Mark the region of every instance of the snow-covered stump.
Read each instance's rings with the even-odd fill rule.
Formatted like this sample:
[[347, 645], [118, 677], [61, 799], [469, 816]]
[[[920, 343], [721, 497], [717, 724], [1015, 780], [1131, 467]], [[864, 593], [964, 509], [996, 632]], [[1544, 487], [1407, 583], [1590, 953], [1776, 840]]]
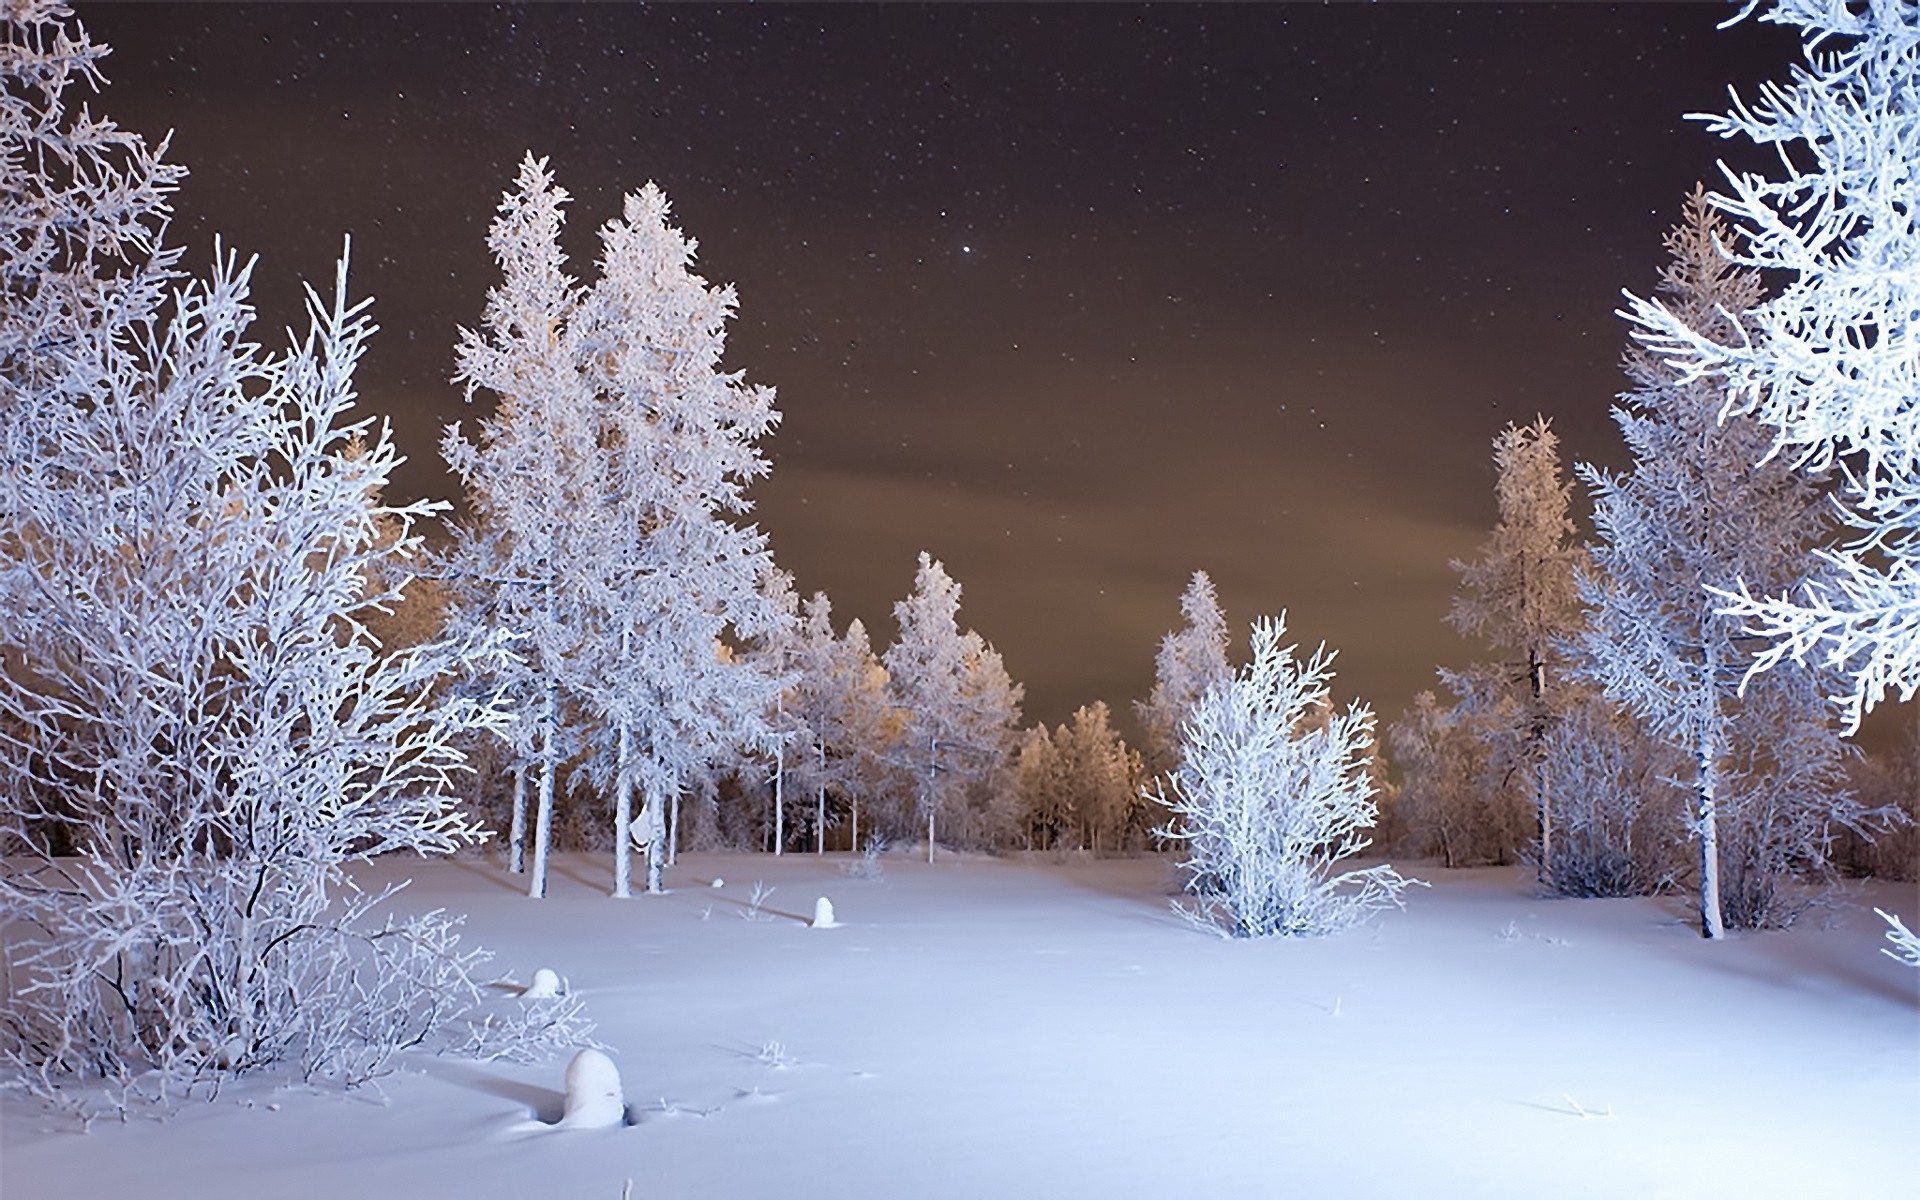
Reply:
[[589, 1048], [578, 1052], [569, 1063], [565, 1075], [565, 1098], [560, 1127], [574, 1129], [594, 1129], [615, 1127], [626, 1124], [626, 1108], [618, 1068], [604, 1052]]
[[814, 914], [810, 924], [811, 928], [820, 929], [833, 928], [837, 926], [834, 909], [830, 899], [823, 896], [817, 899]]
[[553, 999], [563, 994], [561, 982], [556, 972], [549, 968], [542, 967], [535, 971], [531, 983], [519, 994], [522, 1000]]

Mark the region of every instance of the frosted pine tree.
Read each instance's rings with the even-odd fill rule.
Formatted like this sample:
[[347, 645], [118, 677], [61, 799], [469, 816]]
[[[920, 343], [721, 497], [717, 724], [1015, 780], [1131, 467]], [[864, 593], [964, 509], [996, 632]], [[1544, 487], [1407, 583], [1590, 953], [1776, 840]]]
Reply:
[[795, 677], [784, 697], [784, 711], [805, 737], [794, 749], [793, 773], [797, 784], [812, 792], [814, 802], [813, 823], [815, 852], [824, 852], [829, 792], [856, 799], [867, 770], [865, 759], [877, 750], [884, 735], [884, 678], [872, 656], [863, 625], [853, 621], [844, 639], [833, 634], [830, 598], [818, 591], [802, 603], [790, 661]]
[[461, 329], [456, 380], [464, 384], [468, 400], [485, 390], [498, 398], [497, 410], [477, 423], [476, 439], [468, 440], [458, 424], [447, 428], [442, 453], [466, 491], [472, 522], [461, 530], [446, 566], [455, 592], [449, 611], [452, 628], [514, 637], [514, 658], [491, 671], [484, 685], [509, 700], [525, 725], [507, 744], [516, 751], [530, 750], [536, 796], [529, 895], [544, 896], [559, 766], [573, 754], [579, 719], [569, 711], [587, 632], [587, 597], [572, 566], [594, 545], [600, 493], [595, 414], [579, 375], [578, 286], [566, 272], [559, 241], [567, 194], [555, 186], [545, 161], [527, 156], [489, 231], [488, 244], [502, 272], [502, 282], [489, 290], [481, 330]]
[[855, 617], [840, 638], [834, 655], [831, 715], [825, 728], [832, 779], [848, 805], [850, 849], [860, 850], [860, 814], [863, 801], [871, 808], [887, 784], [887, 765], [894, 756], [901, 722], [890, 702], [890, 678], [874, 652], [864, 623]]
[[[597, 402], [604, 488], [593, 547], [572, 565], [594, 588], [592, 664], [583, 692], [601, 719], [602, 763], [611, 742], [617, 799], [628, 796], [624, 780], [637, 780], [641, 792], [648, 892], [659, 892], [667, 848], [666, 810], [695, 774], [717, 759], [767, 740], [766, 714], [785, 681], [727, 649], [749, 639], [770, 637], [792, 617], [777, 599], [776, 572], [764, 532], [742, 520], [752, 510], [746, 488], [770, 470], [758, 444], [778, 423], [773, 391], [721, 369], [726, 326], [737, 306], [733, 289], [711, 286], [692, 270], [696, 244], [671, 225], [668, 198], [650, 183], [625, 198], [623, 217], [602, 227], [600, 278], [582, 304], [584, 362]], [[627, 809], [617, 803], [616, 895], [626, 893]]]
[[1838, 471], [1852, 537], [1822, 553], [1827, 571], [1790, 591], [1769, 593], [1766, 582], [1742, 580], [1727, 600], [1738, 619], [1773, 643], [1756, 662], [1763, 669], [1789, 658], [1835, 667], [1849, 679], [1839, 698], [1851, 725], [1893, 689], [1907, 700], [1920, 688], [1920, 440], [1914, 436], [1920, 417], [1920, 217], [1920, 122], [1920, 10], [1904, 0], [1781, 0], [1742, 11], [1766, 22], [1797, 27], [1807, 48], [1807, 65], [1721, 116], [1701, 116], [1715, 134], [1779, 149], [1774, 176], [1726, 170], [1727, 190], [1711, 200], [1735, 225], [1729, 255], [1741, 267], [1782, 273], [1777, 293], [1751, 309], [1740, 324], [1705, 327], [1662, 299], [1628, 296], [1625, 314], [1652, 355], [1670, 364], [1680, 380], [1708, 379], [1725, 394], [1728, 414], [1750, 414], [1772, 429], [1771, 454], [1812, 472]]
[[1505, 772], [1518, 780], [1535, 816], [1541, 879], [1550, 886], [1554, 829], [1553, 798], [1546, 793], [1543, 763], [1549, 730], [1567, 702], [1563, 642], [1579, 628], [1581, 617], [1575, 589], [1575, 571], [1585, 561], [1569, 511], [1571, 486], [1560, 470], [1557, 438], [1542, 417], [1527, 427], [1509, 426], [1494, 441], [1498, 521], [1475, 562], [1453, 564], [1462, 577], [1463, 594], [1457, 597], [1449, 621], [1464, 633], [1481, 636], [1497, 654], [1496, 661], [1441, 675], [1467, 708], [1482, 717], [1509, 764]]
[[1139, 756], [1128, 749], [1110, 723], [1110, 713], [1103, 701], [1077, 709], [1072, 720], [1049, 731], [1042, 725], [1022, 737], [1017, 769], [1030, 837], [1037, 832], [1042, 849], [1065, 845], [1097, 853], [1119, 847], [1141, 786], [1143, 769]]
[[291, 1061], [305, 1077], [354, 1084], [382, 1072], [403, 1047], [429, 1041], [478, 996], [454, 923], [440, 913], [404, 920], [374, 915], [383, 896], [357, 893], [343, 865], [388, 851], [448, 852], [482, 837], [450, 798], [459, 731], [498, 724], [496, 713], [441, 699], [445, 677], [478, 652], [434, 643], [388, 653], [369, 634], [363, 619], [403, 590], [426, 504], [390, 507], [378, 499], [399, 458], [383, 427], [355, 414], [353, 375], [371, 328], [365, 303], [347, 300], [345, 260], [330, 299], [310, 294], [310, 332], [278, 353], [247, 342], [249, 271], [224, 252], [204, 280], [177, 274], [177, 253], [161, 248], [166, 194], [178, 176], [131, 134], [68, 110], [66, 93], [101, 55], [54, 5], [13, 4], [0, 27], [0, 146], [8, 163], [0, 402], [7, 429], [0, 472], [0, 610], [8, 669], [0, 672], [0, 771], [7, 793], [0, 898], [11, 980], [0, 1025], [0, 1053], [14, 1082], [50, 1099], [82, 1082], [105, 1085], [108, 1105], [169, 1104], [234, 1072]]
[[1014, 747], [1022, 690], [1008, 678], [998, 654], [971, 630], [963, 634], [956, 623], [961, 590], [939, 563], [922, 551], [912, 593], [893, 608], [900, 638], [882, 657], [901, 725], [893, 759], [911, 781], [918, 816], [925, 822], [928, 859], [933, 862], [940, 816], [957, 819], [963, 833], [989, 837], [1001, 821], [996, 809], [1012, 800], [1002, 773]]
[[[1617, 476], [1586, 465], [1580, 471], [1592, 488], [1598, 541], [1580, 589], [1590, 622], [1579, 638], [1583, 673], [1689, 760], [1690, 830], [1696, 842], [1699, 912], [1703, 937], [1720, 937], [1727, 922], [1748, 926], [1779, 920], [1778, 884], [1789, 871], [1821, 865], [1830, 823], [1857, 824], [1857, 809], [1842, 785], [1847, 750], [1808, 670], [1790, 661], [1742, 686], [1753, 659], [1753, 640], [1713, 593], [1740, 585], [1775, 593], [1799, 587], [1814, 564], [1809, 549], [1832, 528], [1820, 482], [1767, 455], [1772, 434], [1751, 416], [1721, 414], [1726, 395], [1709, 378], [1688, 378], [1645, 351], [1628, 353], [1625, 370], [1638, 386], [1613, 413], [1632, 458], [1631, 470]], [[1659, 289], [1666, 310], [1705, 337], [1727, 342], [1742, 336], [1739, 320], [1762, 296], [1759, 278], [1722, 256], [1726, 230], [1696, 190], [1666, 244], [1672, 258]], [[1731, 870], [1740, 886], [1723, 896], [1722, 869]]]
[[1158, 777], [1176, 766], [1181, 728], [1193, 704], [1212, 686], [1231, 677], [1228, 655], [1230, 637], [1213, 583], [1205, 571], [1196, 571], [1181, 598], [1182, 628], [1165, 635], [1156, 656], [1156, 681], [1147, 700], [1134, 703], [1143, 731], [1143, 750], [1147, 769]]
[[1387, 865], [1337, 871], [1338, 865], [1366, 848], [1379, 811], [1374, 801], [1372, 712], [1356, 703], [1335, 711], [1330, 696], [1332, 654], [1323, 647], [1303, 661], [1283, 642], [1284, 616], [1253, 625], [1250, 661], [1238, 674], [1203, 693], [1182, 729], [1181, 759], [1170, 790], [1156, 793], [1173, 818], [1161, 834], [1188, 845], [1184, 863], [1200, 908], [1179, 910], [1226, 937], [1320, 934], [1337, 930], [1382, 907], [1399, 906], [1408, 881]]

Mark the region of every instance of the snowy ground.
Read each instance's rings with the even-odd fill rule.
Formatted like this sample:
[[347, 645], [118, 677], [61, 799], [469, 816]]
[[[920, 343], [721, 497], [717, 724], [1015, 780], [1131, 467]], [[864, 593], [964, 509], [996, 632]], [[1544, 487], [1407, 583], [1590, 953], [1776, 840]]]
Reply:
[[[557, 1118], [564, 1061], [525, 1067], [424, 1059], [384, 1085], [385, 1099], [253, 1086], [159, 1122], [99, 1126], [85, 1136], [11, 1097], [0, 1111], [0, 1193], [7, 1200], [95, 1197], [544, 1197], [616, 1200], [631, 1177], [634, 1197], [1362, 1197], [1911, 1196], [1920, 1126], [1920, 973], [1877, 954], [1883, 926], [1864, 907], [1784, 933], [1701, 942], [1677, 900], [1549, 901], [1531, 897], [1514, 871], [1426, 872], [1436, 883], [1372, 927], [1324, 940], [1232, 943], [1199, 934], [1167, 913], [1168, 867], [1155, 860], [1068, 864], [890, 858], [880, 882], [844, 878], [844, 857], [689, 856], [669, 874], [670, 895], [612, 902], [605, 860], [562, 856], [547, 901], [526, 901], [514, 876], [481, 861], [382, 863], [368, 875], [415, 874], [409, 903], [470, 912], [469, 931], [520, 981], [550, 965], [584, 993], [621, 1070], [636, 1125], [597, 1131], [528, 1130], [529, 1118]], [[1920, 897], [1910, 885], [1870, 885], [1857, 898], [1920, 920]], [[842, 928], [807, 928], [819, 895], [831, 896]], [[773, 887], [758, 920], [745, 919], [754, 882]]]

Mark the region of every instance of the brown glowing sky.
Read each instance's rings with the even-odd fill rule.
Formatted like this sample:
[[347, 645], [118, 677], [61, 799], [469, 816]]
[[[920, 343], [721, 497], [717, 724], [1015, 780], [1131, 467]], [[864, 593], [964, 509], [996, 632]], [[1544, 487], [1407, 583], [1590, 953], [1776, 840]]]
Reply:
[[1618, 290], [1649, 287], [1683, 193], [1726, 151], [1681, 114], [1724, 107], [1726, 87], [1784, 75], [1794, 42], [1771, 27], [1715, 32], [1726, 5], [759, 6], [80, 5], [90, 30], [115, 47], [103, 109], [150, 137], [174, 129], [173, 156], [192, 168], [175, 231], [204, 263], [214, 232], [262, 258], [258, 294], [273, 329], [290, 318], [295, 278], [326, 279], [342, 233], [353, 234], [357, 288], [374, 296], [383, 331], [361, 377], [368, 406], [391, 414], [410, 462], [400, 492], [447, 497], [437, 430], [467, 412], [448, 379], [456, 324], [476, 322], [493, 271], [482, 240], [493, 208], [525, 151], [548, 155], [569, 192], [577, 265], [624, 192], [652, 179], [668, 193], [710, 279], [739, 287], [728, 363], [778, 390], [784, 419], [757, 511], [782, 564], [884, 637], [924, 547], [966, 588], [962, 619], [995, 643], [1028, 689], [1030, 716], [1059, 721], [1079, 702], [1140, 697], [1190, 571], [1212, 572], [1234, 625], [1286, 608], [1297, 636], [1341, 648], [1340, 688], [1393, 717], [1440, 663], [1463, 664], [1474, 652], [1444, 626], [1456, 557], [1470, 555], [1492, 521], [1490, 439], [1506, 422], [1550, 414], [1572, 458], [1619, 462], [1607, 408], [1621, 381]]

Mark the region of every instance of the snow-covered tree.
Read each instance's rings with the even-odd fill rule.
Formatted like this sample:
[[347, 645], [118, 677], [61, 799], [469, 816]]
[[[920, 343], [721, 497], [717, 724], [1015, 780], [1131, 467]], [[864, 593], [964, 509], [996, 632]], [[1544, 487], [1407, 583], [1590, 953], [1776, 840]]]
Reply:
[[[773, 568], [764, 533], [737, 520], [751, 508], [744, 491], [768, 470], [757, 444], [777, 423], [772, 392], [719, 369], [735, 296], [692, 273], [693, 243], [670, 225], [667, 199], [651, 184], [626, 197], [622, 217], [602, 226], [599, 278], [586, 290], [566, 276], [558, 239], [565, 193], [555, 187], [543, 161], [528, 157], [489, 238], [506, 280], [489, 295], [486, 333], [463, 332], [460, 378], [501, 398], [498, 414], [483, 423], [478, 445], [449, 430], [446, 457], [468, 484], [477, 517], [462, 575], [477, 582], [483, 621], [525, 632], [527, 680], [515, 691], [535, 697], [541, 805], [535, 836], [534, 895], [541, 892], [563, 705], [577, 705], [592, 772], [615, 796], [615, 895], [629, 894], [631, 841], [647, 846], [647, 890], [659, 891], [666, 837], [666, 806], [698, 766], [765, 735], [764, 706], [779, 683], [729, 650], [729, 641], [764, 634], [781, 616], [764, 585]], [[630, 810], [636, 786], [644, 799], [637, 827]]]
[[890, 706], [890, 678], [872, 647], [864, 622], [854, 617], [837, 645], [832, 675], [830, 715], [824, 728], [833, 785], [848, 804], [849, 849], [864, 849], [860, 840], [860, 814], [863, 803], [871, 809], [888, 783], [888, 764], [898, 745], [902, 716]]
[[660, 891], [666, 836], [665, 809], [695, 771], [730, 752], [766, 740], [765, 712], [785, 681], [722, 647], [772, 633], [792, 618], [778, 599], [775, 572], [765, 533], [741, 520], [752, 508], [745, 490], [770, 469], [758, 444], [778, 423], [773, 391], [721, 369], [727, 323], [738, 305], [732, 288], [714, 288], [692, 270], [696, 244], [672, 226], [665, 195], [650, 183], [625, 199], [623, 218], [603, 226], [600, 278], [581, 304], [582, 348], [595, 403], [604, 486], [595, 556], [570, 568], [585, 571], [594, 588], [594, 629], [586, 694], [612, 744], [617, 810], [616, 894], [624, 894], [628, 782], [637, 780], [644, 800], [648, 892]]
[[1183, 728], [1180, 765], [1174, 773], [1171, 795], [1162, 787], [1154, 795], [1174, 816], [1162, 834], [1188, 844], [1184, 863], [1198, 897], [1197, 921], [1229, 937], [1318, 934], [1338, 930], [1381, 908], [1400, 905], [1409, 882], [1388, 865], [1335, 871], [1339, 864], [1370, 845], [1366, 832], [1377, 820], [1373, 778], [1374, 724], [1372, 712], [1356, 702], [1337, 712], [1329, 700], [1332, 654], [1323, 646], [1302, 662], [1284, 639], [1285, 615], [1253, 623], [1250, 660], [1232, 679], [1208, 689], [1194, 706]]
[[1509, 863], [1532, 836], [1535, 822], [1529, 806], [1502, 778], [1504, 764], [1493, 748], [1500, 725], [1493, 715], [1459, 704], [1443, 706], [1433, 691], [1422, 691], [1407, 712], [1387, 729], [1387, 743], [1402, 780], [1392, 808], [1402, 828], [1401, 850], [1417, 855], [1438, 857], [1449, 868]]
[[862, 624], [852, 621], [845, 637], [837, 637], [832, 628], [830, 598], [822, 591], [802, 602], [789, 659], [794, 678], [783, 699], [783, 711], [801, 736], [795, 745], [791, 772], [797, 784], [812, 792], [815, 852], [824, 852], [825, 834], [829, 824], [828, 797], [831, 792], [856, 805], [871, 770], [867, 759], [885, 749], [885, 675], [874, 659]]
[[1822, 554], [1828, 570], [1788, 591], [1770, 594], [1767, 581], [1740, 579], [1727, 601], [1736, 617], [1773, 643], [1754, 663], [1761, 670], [1787, 659], [1819, 662], [1844, 672], [1848, 682], [1839, 698], [1851, 726], [1892, 688], [1908, 699], [1920, 688], [1920, 444], [1914, 433], [1920, 411], [1920, 176], [1920, 121], [1920, 10], [1908, 0], [1776, 0], [1759, 9], [1759, 20], [1798, 28], [1808, 63], [1723, 115], [1701, 117], [1716, 134], [1778, 149], [1775, 176], [1725, 169], [1728, 190], [1711, 200], [1736, 226], [1727, 251], [1739, 266], [1782, 273], [1777, 291], [1738, 322], [1705, 324], [1667, 299], [1628, 296], [1625, 312], [1649, 353], [1669, 364], [1680, 381], [1705, 380], [1722, 393], [1727, 415], [1750, 414], [1771, 429], [1771, 454], [1815, 473], [1837, 472], [1854, 536]]
[[912, 783], [917, 815], [925, 824], [929, 862], [934, 858], [939, 818], [946, 817], [961, 838], [991, 840], [1010, 817], [1012, 796], [1002, 776], [1016, 739], [1022, 689], [1011, 681], [998, 654], [975, 631], [960, 631], [957, 621], [961, 590], [939, 563], [922, 551], [912, 593], [893, 607], [899, 636], [882, 658], [901, 728], [891, 756]]
[[1551, 727], [1571, 699], [1565, 677], [1564, 641], [1579, 628], [1581, 617], [1575, 589], [1575, 572], [1585, 559], [1569, 511], [1571, 487], [1560, 469], [1558, 441], [1544, 417], [1527, 426], [1509, 426], [1494, 440], [1498, 521], [1476, 561], [1452, 564], [1461, 575], [1464, 593], [1457, 597], [1449, 619], [1461, 632], [1485, 639], [1498, 658], [1459, 672], [1442, 671], [1443, 679], [1468, 708], [1482, 716], [1504, 761], [1503, 774], [1517, 780], [1534, 812], [1542, 881], [1549, 884], [1554, 832], [1554, 799], [1545, 788], [1544, 756]]
[[[1642, 349], [1628, 354], [1625, 368], [1637, 386], [1614, 412], [1633, 463], [1624, 475], [1581, 466], [1593, 494], [1597, 543], [1579, 588], [1589, 613], [1579, 670], [1688, 760], [1689, 829], [1696, 842], [1699, 909], [1703, 936], [1720, 937], [1726, 923], [1766, 923], [1778, 918], [1777, 884], [1789, 870], [1821, 864], [1832, 823], [1856, 825], [1859, 812], [1841, 782], [1847, 749], [1807, 668], [1791, 661], [1742, 685], [1753, 660], [1753, 641], [1715, 593], [1742, 585], [1774, 593], [1799, 587], [1813, 565], [1810, 549], [1832, 526], [1819, 483], [1768, 452], [1772, 434], [1751, 415], [1722, 414], [1726, 396], [1712, 379], [1684, 374]], [[1741, 316], [1761, 298], [1759, 278], [1724, 257], [1725, 228], [1696, 189], [1666, 243], [1672, 257], [1659, 286], [1665, 311], [1709, 340], [1739, 340]], [[1734, 872], [1741, 884], [1723, 897], [1722, 871]]]
[[450, 796], [460, 730], [499, 724], [499, 713], [444, 699], [446, 678], [483, 650], [430, 643], [393, 653], [375, 642], [363, 620], [402, 590], [427, 504], [392, 507], [378, 499], [399, 458], [383, 427], [355, 414], [354, 371], [371, 330], [366, 303], [348, 301], [344, 258], [331, 299], [309, 293], [311, 331], [276, 353], [247, 342], [249, 270], [223, 252], [205, 279], [185, 279], [159, 244], [172, 180], [139, 138], [67, 106], [66, 88], [87, 79], [99, 54], [53, 4], [14, 4], [0, 26], [0, 157], [8, 163], [0, 403], [8, 427], [0, 464], [0, 614], [6, 654], [0, 677], [0, 774], [5, 790], [0, 916], [10, 936], [0, 1052], [15, 1082], [49, 1098], [81, 1080], [105, 1083], [109, 1104], [170, 1103], [233, 1072], [290, 1061], [307, 1077], [351, 1084], [383, 1071], [399, 1049], [430, 1040], [480, 998], [470, 973], [483, 954], [460, 948], [454, 921], [439, 913], [405, 920], [375, 916], [383, 897], [355, 891], [343, 865], [388, 851], [449, 852], [483, 837]]
[[469, 400], [483, 389], [500, 397], [497, 411], [478, 422], [477, 439], [468, 440], [457, 423], [446, 431], [442, 453], [466, 490], [472, 523], [461, 529], [446, 566], [456, 593], [450, 615], [454, 630], [490, 631], [515, 637], [514, 658], [493, 670], [484, 684], [510, 702], [520, 719], [508, 745], [532, 759], [516, 771], [515, 850], [520, 846], [524, 774], [530, 766], [537, 794], [529, 893], [544, 896], [559, 767], [575, 750], [569, 742], [569, 684], [579, 677], [578, 660], [587, 636], [585, 582], [571, 565], [592, 554], [590, 524], [600, 498], [596, 475], [597, 427], [579, 374], [578, 287], [566, 271], [559, 240], [567, 194], [555, 186], [545, 162], [528, 155], [490, 230], [487, 242], [502, 271], [502, 282], [488, 291], [482, 330], [461, 330], [456, 381], [464, 383]]
[[1165, 635], [1156, 656], [1156, 680], [1147, 700], [1134, 702], [1142, 729], [1143, 755], [1148, 771], [1158, 778], [1176, 767], [1181, 728], [1193, 704], [1210, 688], [1232, 676], [1228, 655], [1230, 636], [1213, 583], [1205, 571], [1196, 571], [1180, 601], [1184, 626]]
[[1030, 843], [1046, 849], [1064, 846], [1097, 852], [1117, 847], [1127, 828], [1128, 818], [1140, 793], [1143, 770], [1139, 756], [1127, 748], [1110, 723], [1110, 713], [1103, 701], [1077, 709], [1070, 724], [1063, 723], [1050, 732], [1043, 724], [1027, 732], [1021, 740], [1015, 770]]

